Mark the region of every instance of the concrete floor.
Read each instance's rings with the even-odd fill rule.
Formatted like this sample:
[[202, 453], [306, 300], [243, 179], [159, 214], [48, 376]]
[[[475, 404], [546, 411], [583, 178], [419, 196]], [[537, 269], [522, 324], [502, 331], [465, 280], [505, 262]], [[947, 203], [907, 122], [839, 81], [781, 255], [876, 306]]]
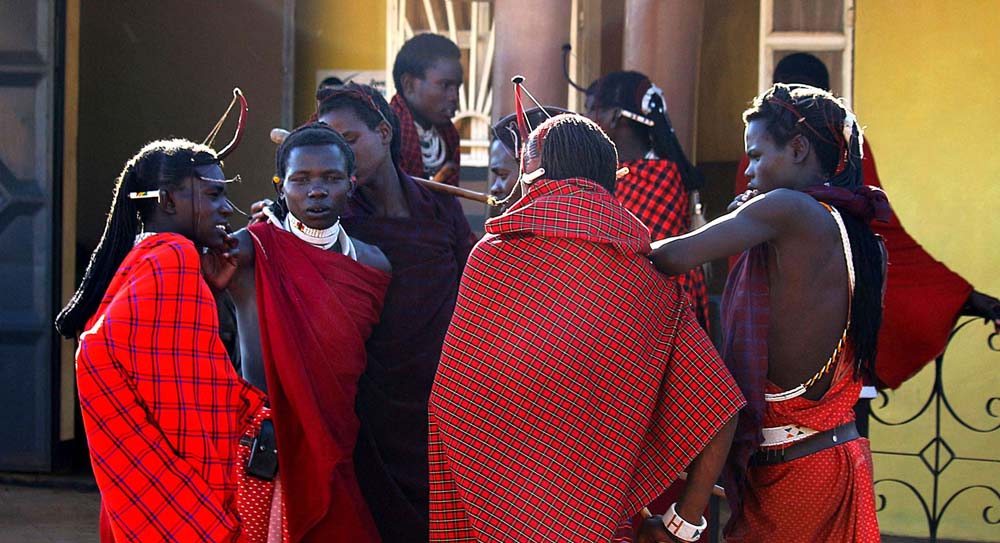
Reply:
[[15, 485], [0, 485], [0, 543], [97, 543], [99, 535], [98, 528], [99, 495], [96, 491], [58, 488], [44, 488]]
[[[99, 495], [91, 483], [61, 482], [53, 485], [45, 481], [39, 481], [43, 486], [31, 486], [31, 482], [18, 481], [14, 484], [0, 484], [0, 543], [97, 543], [99, 535], [98, 528]], [[916, 543], [928, 540], [920, 539], [884, 536], [883, 543]]]

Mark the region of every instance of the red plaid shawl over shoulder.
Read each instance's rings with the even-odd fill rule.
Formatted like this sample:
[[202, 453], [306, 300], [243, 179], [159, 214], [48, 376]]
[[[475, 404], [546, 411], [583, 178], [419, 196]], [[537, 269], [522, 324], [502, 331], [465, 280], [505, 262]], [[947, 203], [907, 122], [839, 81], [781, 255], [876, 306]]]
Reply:
[[[396, 113], [400, 123], [401, 161], [400, 168], [409, 175], [424, 178], [428, 177], [425, 171], [418, 136], [413, 117], [408, 105], [402, 95], [397, 93], [390, 102], [391, 109]], [[442, 182], [455, 186], [459, 186], [460, 148], [460, 138], [457, 128], [451, 123], [444, 125], [437, 125], [436, 127], [445, 144], [448, 155], [447, 161], [451, 161], [456, 165], [456, 169]]]
[[235, 512], [235, 462], [238, 440], [263, 403], [262, 394], [235, 374], [219, 337], [216, 304], [201, 275], [199, 257], [190, 240], [176, 234], [159, 234], [142, 241], [127, 255], [112, 281], [99, 308], [81, 337], [76, 359], [79, 396], [94, 472], [102, 497], [102, 506], [111, 526], [114, 541], [224, 542], [238, 540], [241, 524]]
[[[620, 165], [629, 168], [629, 173], [617, 181], [615, 189], [615, 197], [647, 227], [654, 241], [687, 233], [690, 229], [689, 198], [677, 166], [674, 162], [664, 159], [641, 159], [624, 162]], [[694, 305], [695, 314], [706, 330], [709, 319], [706, 281], [703, 268], [699, 266], [685, 273], [673, 277], [678, 283]]]
[[446, 339], [430, 403], [431, 541], [609, 541], [617, 525], [661, 493], [743, 403], [737, 388], [673, 282], [656, 273], [645, 257], [649, 250], [648, 231], [607, 192], [588, 180], [540, 181], [504, 215], [487, 222], [487, 235], [474, 249], [462, 280], [458, 304]]

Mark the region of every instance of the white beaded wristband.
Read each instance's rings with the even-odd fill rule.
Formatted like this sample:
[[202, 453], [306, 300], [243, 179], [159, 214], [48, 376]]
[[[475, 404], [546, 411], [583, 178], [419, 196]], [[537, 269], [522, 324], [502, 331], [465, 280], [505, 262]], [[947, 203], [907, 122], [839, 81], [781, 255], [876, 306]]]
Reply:
[[707, 527], [707, 521], [703, 516], [699, 525], [695, 525], [688, 522], [676, 513], [676, 502], [671, 505], [666, 515], [661, 519], [667, 531], [683, 541], [690, 542], [697, 541], [703, 532]]

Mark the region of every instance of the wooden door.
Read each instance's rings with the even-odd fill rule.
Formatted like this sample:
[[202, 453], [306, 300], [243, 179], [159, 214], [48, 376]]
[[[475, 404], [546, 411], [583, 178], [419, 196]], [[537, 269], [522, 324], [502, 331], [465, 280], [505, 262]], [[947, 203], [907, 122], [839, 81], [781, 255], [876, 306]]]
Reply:
[[45, 471], [51, 468], [56, 401], [56, 351], [54, 340], [53, 318], [56, 293], [54, 274], [57, 268], [55, 210], [57, 201], [54, 161], [55, 62], [56, 36], [56, 3], [50, 0], [2, 0], [0, 4], [0, 129], [0, 414], [0, 470]]

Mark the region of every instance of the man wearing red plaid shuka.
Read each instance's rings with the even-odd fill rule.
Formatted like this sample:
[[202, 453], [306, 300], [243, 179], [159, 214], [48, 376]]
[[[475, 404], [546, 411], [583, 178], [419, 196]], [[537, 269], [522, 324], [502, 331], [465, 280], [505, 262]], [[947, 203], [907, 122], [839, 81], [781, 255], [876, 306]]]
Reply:
[[399, 118], [401, 153], [400, 168], [408, 175], [429, 179], [457, 186], [459, 182], [460, 159], [459, 134], [452, 121], [458, 107], [458, 88], [462, 84], [463, 74], [460, 51], [455, 43], [440, 35], [425, 33], [416, 36], [405, 42], [396, 57], [393, 68], [393, 78], [397, 92], [389, 104]]
[[68, 338], [80, 334], [76, 362], [78, 392], [95, 478], [101, 493], [101, 542], [135, 542], [247, 541], [247, 511], [242, 509], [237, 489], [246, 475], [239, 459], [241, 439], [250, 440], [264, 414], [264, 395], [237, 375], [220, 340], [215, 300], [203, 276], [199, 255], [216, 252], [224, 265], [209, 277], [218, 286], [235, 270], [236, 240], [227, 233], [231, 209], [218, 156], [208, 147], [181, 140], [151, 142], [128, 162], [118, 180], [105, 232], [76, 294], [56, 319], [57, 329]]
[[431, 541], [610, 541], [617, 529], [660, 493], [690, 464], [688, 490], [666, 519], [655, 517], [641, 526], [640, 541], [666, 541], [668, 528], [688, 541], [696, 539], [705, 525], [701, 516], [731, 440], [734, 416], [744, 401], [675, 283], [656, 273], [645, 257], [649, 250], [649, 231], [612, 196], [617, 162], [614, 146], [596, 124], [578, 115], [559, 115], [541, 124], [528, 140], [521, 198], [505, 214], [486, 222], [487, 234], [469, 258], [430, 400]]

